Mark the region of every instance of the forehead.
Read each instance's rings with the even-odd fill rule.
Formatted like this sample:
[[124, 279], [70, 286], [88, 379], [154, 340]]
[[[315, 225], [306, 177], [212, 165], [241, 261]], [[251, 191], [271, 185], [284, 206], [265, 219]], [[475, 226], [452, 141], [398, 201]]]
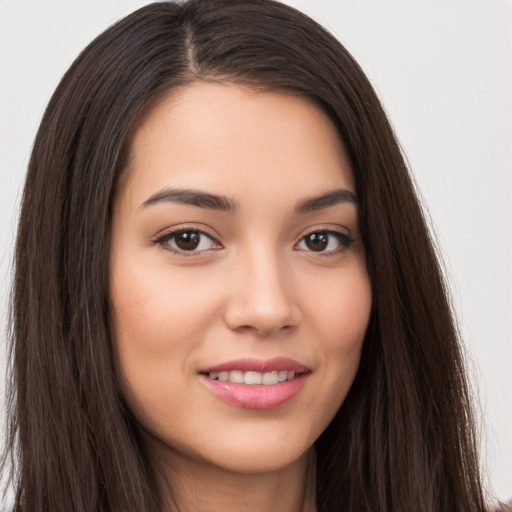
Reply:
[[126, 185], [140, 197], [154, 193], [156, 187], [168, 186], [194, 188], [206, 188], [212, 193], [254, 194], [258, 192], [267, 194], [279, 189], [284, 201], [287, 192], [298, 192], [309, 195], [324, 193], [328, 188], [339, 187], [355, 190], [350, 163], [334, 124], [320, 108], [307, 99], [280, 92], [263, 92], [233, 84], [198, 83], [174, 89], [160, 99], [137, 124], [130, 137]]

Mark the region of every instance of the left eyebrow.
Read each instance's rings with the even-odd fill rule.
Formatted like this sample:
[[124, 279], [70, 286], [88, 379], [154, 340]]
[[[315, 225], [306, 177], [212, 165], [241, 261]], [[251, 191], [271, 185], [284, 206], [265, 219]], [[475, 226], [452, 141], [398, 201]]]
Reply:
[[342, 203], [350, 203], [358, 206], [359, 202], [356, 194], [349, 190], [340, 188], [328, 192], [319, 196], [308, 198], [298, 203], [294, 210], [298, 213], [306, 213], [330, 207]]

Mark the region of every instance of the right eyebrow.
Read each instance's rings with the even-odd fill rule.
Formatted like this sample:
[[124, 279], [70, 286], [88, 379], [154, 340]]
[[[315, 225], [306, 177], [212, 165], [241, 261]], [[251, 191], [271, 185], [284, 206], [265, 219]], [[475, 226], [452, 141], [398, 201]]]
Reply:
[[238, 204], [233, 200], [225, 196], [218, 195], [204, 192], [198, 190], [188, 189], [164, 188], [149, 197], [141, 206], [143, 208], [163, 202], [171, 202], [188, 205], [196, 206], [201, 208], [227, 212], [233, 214], [239, 209]]

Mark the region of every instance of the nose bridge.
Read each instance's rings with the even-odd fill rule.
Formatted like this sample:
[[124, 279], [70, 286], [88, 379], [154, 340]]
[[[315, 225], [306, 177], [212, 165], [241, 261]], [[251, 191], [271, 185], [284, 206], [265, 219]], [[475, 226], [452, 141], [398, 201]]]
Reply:
[[237, 259], [236, 270], [233, 275], [234, 285], [232, 289], [226, 317], [227, 324], [233, 329], [251, 329], [256, 331], [260, 334], [270, 334], [282, 328], [289, 328], [296, 325], [300, 316], [294, 297], [292, 278], [284, 257], [279, 251], [274, 244], [267, 244], [261, 242], [248, 247], [240, 253]]

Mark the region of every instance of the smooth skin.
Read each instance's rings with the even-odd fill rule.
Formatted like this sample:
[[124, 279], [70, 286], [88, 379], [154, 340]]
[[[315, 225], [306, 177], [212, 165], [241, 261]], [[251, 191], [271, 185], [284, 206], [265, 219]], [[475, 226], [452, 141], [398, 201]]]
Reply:
[[[129, 159], [115, 197], [111, 240], [110, 287], [117, 367], [125, 400], [143, 429], [160, 481], [165, 511], [175, 510], [167, 482], [181, 511], [221, 512], [302, 511], [309, 451], [345, 399], [356, 373], [371, 307], [371, 291], [360, 234], [354, 180], [348, 156], [332, 122], [319, 108], [306, 99], [278, 92], [262, 92], [232, 84], [198, 83], [171, 91], [138, 122], [129, 139]], [[201, 369], [243, 358], [270, 359], [282, 355], [304, 364], [310, 371], [300, 392], [283, 405], [269, 410], [237, 407], [218, 397], [204, 384]]]

